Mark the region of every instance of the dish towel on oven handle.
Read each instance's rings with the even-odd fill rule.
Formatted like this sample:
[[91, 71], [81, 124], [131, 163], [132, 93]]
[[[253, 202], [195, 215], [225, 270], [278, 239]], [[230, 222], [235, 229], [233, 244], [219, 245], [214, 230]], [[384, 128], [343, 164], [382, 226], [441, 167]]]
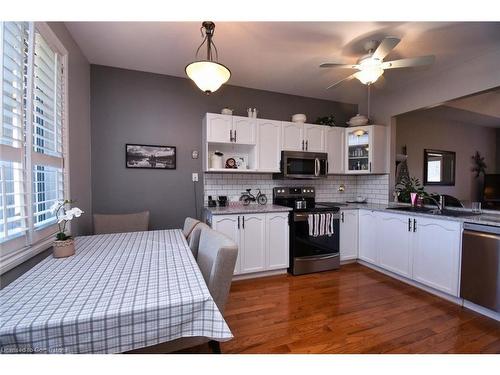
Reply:
[[314, 213], [308, 215], [308, 219], [309, 235], [315, 237], [327, 235], [327, 236], [331, 236], [334, 234], [333, 225], [334, 215], [330, 213], [312, 214]]

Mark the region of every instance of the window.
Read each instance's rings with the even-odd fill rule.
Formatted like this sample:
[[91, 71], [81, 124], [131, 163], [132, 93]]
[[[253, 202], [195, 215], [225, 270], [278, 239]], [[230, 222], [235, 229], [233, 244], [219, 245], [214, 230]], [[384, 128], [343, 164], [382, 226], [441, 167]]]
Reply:
[[424, 179], [424, 185], [436, 185], [451, 186], [455, 185], [455, 152], [448, 151], [424, 149], [424, 169], [423, 173]]
[[0, 75], [2, 86], [2, 96], [0, 138], [0, 243], [1, 247], [0, 260], [4, 263], [13, 257], [20, 258], [34, 247], [41, 244], [55, 233], [56, 219], [50, 208], [54, 202], [67, 196], [67, 171], [64, 167], [66, 126], [64, 118], [65, 102], [65, 63], [67, 55], [63, 47], [44, 23], [16, 22], [0, 22], [0, 53], [2, 57]]

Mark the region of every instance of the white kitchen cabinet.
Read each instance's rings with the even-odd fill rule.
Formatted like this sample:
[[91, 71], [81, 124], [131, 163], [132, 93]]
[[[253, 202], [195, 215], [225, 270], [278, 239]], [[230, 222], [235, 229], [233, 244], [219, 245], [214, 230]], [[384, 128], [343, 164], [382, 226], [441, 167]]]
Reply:
[[238, 254], [234, 275], [253, 273], [272, 270], [285, 269], [288, 267], [289, 247], [289, 235], [288, 212], [253, 214], [208, 215], [208, 221], [213, 229], [225, 234], [234, 241], [238, 246]]
[[340, 174], [344, 173], [344, 143], [345, 141], [344, 128], [332, 127], [326, 129], [326, 151], [328, 154], [328, 174]]
[[256, 119], [246, 117], [236, 116], [232, 116], [232, 126], [234, 143], [239, 144], [246, 144], [250, 145], [256, 143]]
[[340, 245], [340, 260], [343, 261], [350, 260], [354, 260], [358, 258], [358, 226], [359, 228], [358, 210], [340, 210], [340, 240], [339, 238]]
[[266, 246], [267, 250], [266, 269], [269, 270], [288, 268], [289, 264], [289, 223], [288, 225], [289, 215], [285, 212], [278, 213], [268, 213], [266, 216]]
[[411, 278], [412, 263], [411, 254], [412, 219], [408, 216], [399, 214], [379, 212], [377, 215], [377, 239], [376, 244], [379, 254], [379, 266], [392, 272], [406, 277]]
[[206, 138], [207, 142], [227, 143], [231, 143], [232, 129], [233, 128], [232, 121], [232, 117], [234, 116], [228, 115], [207, 113], [205, 119], [206, 134]]
[[280, 172], [281, 144], [281, 122], [279, 121], [258, 119], [256, 124], [257, 126], [257, 146], [258, 164], [257, 169], [262, 172]]
[[248, 117], [237, 116], [217, 114], [207, 113], [205, 118], [206, 136], [206, 141], [214, 143], [224, 143], [241, 144], [254, 145], [256, 141], [256, 120]]
[[282, 142], [281, 149], [288, 151], [304, 151], [304, 133], [303, 124], [301, 124], [290, 122], [282, 122]]
[[259, 272], [265, 270], [266, 264], [266, 248], [265, 239], [266, 232], [265, 227], [266, 221], [265, 214], [246, 214], [241, 216], [241, 228], [240, 243], [241, 249], [243, 249], [241, 257], [241, 273]]
[[459, 296], [459, 282], [461, 238], [461, 226], [460, 222], [442, 220], [423, 217], [415, 217], [411, 225], [414, 225], [413, 254], [413, 279], [421, 283], [454, 296]]
[[211, 225], [213, 229], [224, 234], [234, 241], [238, 246], [239, 250], [238, 251], [237, 259], [234, 272], [235, 275], [241, 273], [241, 258], [240, 231], [240, 217], [237, 215], [213, 215], [211, 221]]
[[304, 133], [305, 147], [305, 151], [316, 152], [325, 152], [325, 131], [327, 128], [326, 126], [322, 125], [304, 124]]
[[377, 238], [378, 234], [377, 221], [377, 216], [375, 212], [368, 210], [359, 210], [359, 259], [360, 259], [373, 264], [378, 264], [378, 257]]
[[387, 150], [386, 127], [379, 125], [369, 125], [371, 126], [352, 127], [345, 129], [345, 173], [352, 174], [388, 173], [386, 159]]

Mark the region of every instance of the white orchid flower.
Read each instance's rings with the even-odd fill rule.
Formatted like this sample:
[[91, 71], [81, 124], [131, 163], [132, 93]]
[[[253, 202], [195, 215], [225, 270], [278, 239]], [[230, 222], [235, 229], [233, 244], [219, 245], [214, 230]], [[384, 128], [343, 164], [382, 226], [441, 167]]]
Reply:
[[69, 212], [73, 215], [75, 216], [73, 217], [80, 217], [84, 212], [80, 209], [77, 207], [73, 207], [73, 208], [67, 211], [67, 213]]
[[56, 201], [50, 208], [50, 212], [53, 214], [57, 211], [61, 204], [61, 202], [60, 201]]

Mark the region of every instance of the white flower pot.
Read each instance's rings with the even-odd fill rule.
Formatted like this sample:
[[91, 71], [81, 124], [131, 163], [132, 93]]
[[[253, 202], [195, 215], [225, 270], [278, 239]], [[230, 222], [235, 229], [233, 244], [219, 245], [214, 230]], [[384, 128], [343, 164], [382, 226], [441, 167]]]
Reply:
[[55, 241], [53, 245], [53, 257], [56, 258], [60, 258], [67, 257], [71, 256], [75, 254], [75, 250], [74, 239], [68, 239], [63, 241], [57, 240]]

